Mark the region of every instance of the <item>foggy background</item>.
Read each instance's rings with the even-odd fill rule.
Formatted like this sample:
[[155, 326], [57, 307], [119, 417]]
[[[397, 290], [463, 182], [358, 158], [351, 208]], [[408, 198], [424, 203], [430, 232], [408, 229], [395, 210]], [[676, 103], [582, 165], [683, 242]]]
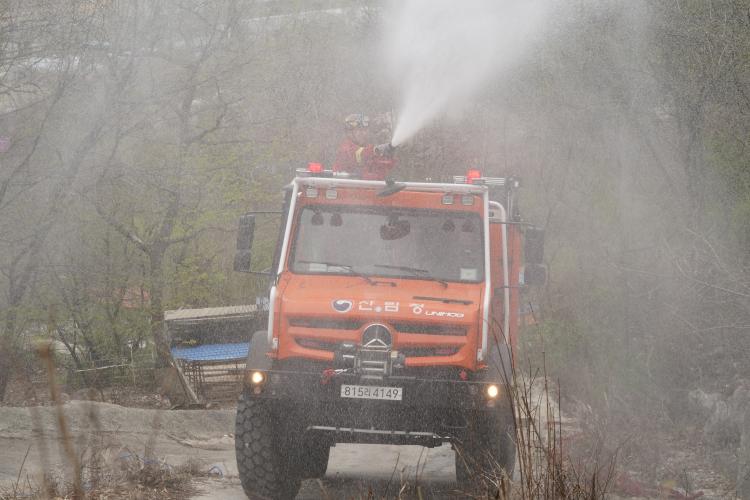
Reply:
[[[466, 14], [492, 23], [481, 44], [457, 47], [420, 31], [402, 31], [401, 16], [416, 16], [431, 1], [412, 4], [413, 12], [379, 1], [0, 0], [0, 398], [12, 377], [31, 369], [30, 343], [48, 335], [66, 343], [78, 368], [125, 355], [131, 349], [168, 353], [161, 323], [164, 309], [248, 303], [264, 291], [264, 281], [232, 272], [236, 218], [250, 209], [279, 209], [279, 191], [296, 168], [318, 160], [330, 168], [342, 131], [342, 118], [352, 112], [391, 117], [400, 127], [397, 178], [412, 180], [460, 175], [473, 166], [489, 176], [519, 175], [524, 183], [521, 198], [523, 218], [547, 229], [548, 285], [523, 297], [537, 319], [522, 335], [521, 358], [544, 363], [568, 401], [582, 401], [610, 427], [640, 434], [628, 442], [638, 459], [658, 452], [644, 440], [663, 429], [685, 427], [690, 390], [732, 394], [750, 378], [750, 7], [748, 0], [688, 1], [557, 1], [495, 5]], [[273, 220], [259, 227], [257, 266], [267, 265], [276, 237]], [[443, 2], [432, 20], [449, 35], [452, 4]], [[391, 140], [390, 132], [373, 133], [376, 143]]]

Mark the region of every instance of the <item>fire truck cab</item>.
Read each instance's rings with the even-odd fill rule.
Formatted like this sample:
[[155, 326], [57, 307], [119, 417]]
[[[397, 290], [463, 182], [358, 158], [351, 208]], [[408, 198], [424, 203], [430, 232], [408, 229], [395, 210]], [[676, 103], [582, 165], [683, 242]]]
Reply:
[[[511, 178], [483, 178], [476, 170], [447, 183], [356, 180], [315, 166], [299, 173], [285, 190], [279, 236], [270, 277], [268, 328], [253, 334], [236, 421], [236, 456], [242, 484], [249, 498], [294, 498], [303, 479], [324, 476], [331, 446], [342, 442], [412, 444], [434, 447], [449, 441], [455, 448], [458, 483], [469, 483], [474, 470], [500, 467], [511, 474], [515, 460], [515, 425], [511, 399], [513, 355], [516, 344], [521, 276], [527, 285], [544, 281], [541, 251], [543, 232], [521, 224], [516, 202], [518, 181]], [[235, 270], [249, 271], [255, 217], [250, 213], [240, 220]]]

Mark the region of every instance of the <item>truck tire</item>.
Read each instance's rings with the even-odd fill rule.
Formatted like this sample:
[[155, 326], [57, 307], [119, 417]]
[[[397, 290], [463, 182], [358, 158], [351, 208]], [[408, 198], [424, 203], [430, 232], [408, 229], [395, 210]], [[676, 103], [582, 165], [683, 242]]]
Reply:
[[302, 454], [300, 458], [300, 465], [298, 474], [301, 479], [309, 479], [322, 478], [326, 473], [330, 452], [330, 443], [316, 440], [300, 450]]
[[259, 499], [286, 500], [294, 498], [300, 489], [300, 477], [293, 469], [286, 454], [290, 450], [277, 430], [278, 416], [273, 401], [251, 398], [244, 394], [239, 398], [236, 419], [235, 442], [237, 466], [241, 482], [246, 495], [251, 499]]
[[456, 479], [460, 489], [467, 492], [476, 490], [478, 488], [485, 489], [495, 483], [494, 479], [504, 472], [509, 478], [513, 475], [516, 456], [515, 433], [514, 424], [491, 414], [480, 413], [472, 416], [462, 442], [456, 451], [455, 456]]

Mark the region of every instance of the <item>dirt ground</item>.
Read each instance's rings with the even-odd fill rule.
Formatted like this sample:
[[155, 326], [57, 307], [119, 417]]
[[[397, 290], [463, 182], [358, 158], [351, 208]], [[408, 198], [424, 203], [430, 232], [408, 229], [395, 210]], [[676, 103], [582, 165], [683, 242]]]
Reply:
[[[148, 457], [175, 466], [191, 461], [199, 464], [200, 477], [194, 479], [195, 498], [205, 500], [245, 498], [239, 483], [234, 455], [234, 409], [200, 410], [164, 410], [129, 408], [106, 403], [71, 401], [63, 406], [74, 444], [79, 451], [98, 447], [107, 461], [115, 463], [133, 456]], [[349, 445], [339, 444], [332, 451], [327, 474], [322, 481], [305, 481], [297, 499], [340, 498], [367, 498], [371, 492], [375, 498], [393, 497], [405, 482], [413, 489], [419, 484], [424, 498], [457, 498], [453, 453], [449, 446], [432, 449], [379, 445]], [[53, 406], [37, 407], [0, 407], [0, 491], [17, 480], [38, 481], [44, 469], [64, 474], [60, 435]], [[692, 492], [701, 492], [704, 499], [733, 498], [728, 482], [714, 471], [700, 450], [673, 443], [674, 448], [663, 453], [664, 466], [671, 470], [659, 475], [677, 488], [680, 476], [689, 474]], [[643, 498], [658, 498], [658, 494], [647, 494]]]
[[[448, 445], [430, 450], [414, 446], [362, 445], [339, 444], [332, 450], [326, 477], [319, 481], [313, 480], [304, 481], [296, 500], [311, 500], [325, 498], [395, 498], [400, 488], [406, 483], [413, 491], [418, 484], [424, 497], [445, 499], [462, 497], [456, 491], [453, 452]], [[246, 498], [237, 477], [199, 479], [194, 485], [201, 491], [195, 498], [201, 500], [241, 500]]]
[[[106, 459], [115, 462], [131, 455], [149, 456], [175, 466], [182, 464], [188, 460], [199, 461], [204, 472], [214, 476], [195, 479], [199, 499], [245, 499], [239, 483], [234, 455], [234, 410], [182, 410], [164, 411], [123, 407], [107, 403], [72, 401], [63, 406], [75, 446], [79, 451], [93, 446], [104, 447]], [[441, 492], [448, 494], [456, 487], [452, 451], [449, 446], [430, 450], [414, 446], [409, 447], [341, 444], [333, 448], [326, 478], [321, 481], [306, 481], [298, 498], [307, 499], [365, 494], [371, 489], [380, 494], [395, 493], [404, 481], [423, 484], [426, 491], [442, 496]], [[11, 484], [19, 478], [39, 481], [46, 462], [48, 469], [64, 474], [63, 457], [54, 406], [39, 407], [0, 407], [0, 486]], [[40, 442], [46, 449], [40, 449]]]

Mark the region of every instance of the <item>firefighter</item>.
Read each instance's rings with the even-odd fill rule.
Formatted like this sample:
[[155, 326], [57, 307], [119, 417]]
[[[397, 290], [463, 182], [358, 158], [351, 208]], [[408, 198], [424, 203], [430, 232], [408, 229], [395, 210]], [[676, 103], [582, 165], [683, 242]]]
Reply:
[[344, 128], [346, 135], [338, 149], [333, 170], [337, 172], [347, 172], [365, 180], [383, 180], [395, 165], [393, 156], [395, 148], [389, 144], [374, 145], [368, 144], [369, 118], [363, 114], [349, 114], [344, 121]]

